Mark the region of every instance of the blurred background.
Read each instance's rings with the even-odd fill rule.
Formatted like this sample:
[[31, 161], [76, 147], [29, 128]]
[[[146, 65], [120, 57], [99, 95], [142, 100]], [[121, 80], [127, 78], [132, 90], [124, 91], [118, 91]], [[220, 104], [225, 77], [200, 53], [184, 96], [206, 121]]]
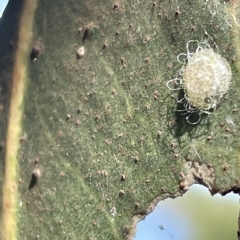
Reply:
[[238, 226], [237, 222], [239, 211], [239, 196], [236, 194], [230, 193], [223, 197], [219, 194], [212, 196], [211, 195], [207, 188], [201, 185], [194, 184], [182, 197], [160, 201], [154, 211], [138, 224], [136, 236], [135, 236], [134, 240], [180, 240], [237, 240], [237, 234]]
[[0, 0], [0, 17], [2, 17], [3, 12], [8, 2], [8, 0]]

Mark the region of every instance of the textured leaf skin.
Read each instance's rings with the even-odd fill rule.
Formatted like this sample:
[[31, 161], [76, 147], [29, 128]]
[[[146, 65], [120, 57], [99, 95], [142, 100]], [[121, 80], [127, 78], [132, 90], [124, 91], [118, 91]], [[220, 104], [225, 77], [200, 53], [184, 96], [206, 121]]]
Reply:
[[[19, 239], [35, 239], [37, 235], [42, 239], [124, 239], [129, 232], [133, 215], [146, 214], [149, 204], [158, 196], [174, 196], [181, 188], [179, 183], [184, 182], [180, 173], [188, 174], [186, 161], [194, 161], [203, 164], [211, 164], [213, 172], [214, 181], [210, 185], [212, 193], [228, 191], [232, 187], [239, 188], [239, 121], [240, 117], [238, 97], [240, 93], [238, 72], [233, 62], [234, 52], [228, 14], [222, 2], [216, 7], [213, 1], [208, 1], [208, 6], [202, 1], [180, 1], [179, 6], [167, 0], [159, 1], [155, 6], [149, 1], [119, 1], [119, 7], [114, 8], [114, 4], [106, 1], [57, 1], [40, 0], [35, 15], [32, 44], [29, 48], [29, 55], [33, 46], [40, 41], [45, 48], [36, 61], [28, 61], [29, 76], [25, 99], [22, 132], [28, 136], [21, 144], [19, 155], [19, 186], [20, 200], [23, 204], [18, 213], [18, 231]], [[213, 48], [226, 58], [231, 65], [233, 73], [232, 85], [226, 97], [212, 116], [203, 117], [202, 121], [196, 126], [189, 125], [183, 116], [175, 111], [178, 107], [176, 100], [182, 92], [172, 92], [166, 86], [166, 82], [176, 76], [182, 65], [177, 61], [177, 54], [186, 52], [186, 44], [190, 39], [202, 40], [206, 39]], [[41, 170], [41, 177], [36, 185], [29, 192], [28, 188], [35, 166]], [[76, 57], [76, 50], [83, 45], [86, 49], [85, 55], [80, 59]], [[113, 217], [110, 211], [114, 206], [117, 212]], [[90, 33], [84, 32], [87, 26]], [[77, 31], [81, 26], [83, 31]], [[180, 14], [176, 12], [179, 8]]]

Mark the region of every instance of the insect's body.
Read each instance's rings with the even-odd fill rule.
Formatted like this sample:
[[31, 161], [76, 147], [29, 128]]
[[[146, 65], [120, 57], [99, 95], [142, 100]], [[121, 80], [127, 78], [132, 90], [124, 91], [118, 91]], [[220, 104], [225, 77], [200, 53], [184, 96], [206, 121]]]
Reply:
[[[199, 115], [199, 120], [191, 124], [195, 124], [199, 122], [201, 118], [201, 114], [204, 113], [210, 114], [212, 110], [215, 110], [220, 101], [228, 90], [231, 82], [231, 69], [227, 61], [217, 53], [206, 43], [200, 43], [197, 41], [189, 41], [187, 44], [187, 54], [178, 54], [178, 61], [183, 64], [182, 68], [179, 71], [178, 77], [167, 82], [167, 86], [172, 90], [184, 89], [184, 97], [178, 101], [184, 105], [184, 110], [188, 115], [186, 118], [188, 122], [189, 116], [196, 111]], [[189, 42], [197, 42], [198, 46], [195, 52], [189, 52]], [[178, 85], [178, 88], [173, 88], [168, 85], [173, 83]], [[179, 59], [183, 57], [184, 61], [181, 62]]]

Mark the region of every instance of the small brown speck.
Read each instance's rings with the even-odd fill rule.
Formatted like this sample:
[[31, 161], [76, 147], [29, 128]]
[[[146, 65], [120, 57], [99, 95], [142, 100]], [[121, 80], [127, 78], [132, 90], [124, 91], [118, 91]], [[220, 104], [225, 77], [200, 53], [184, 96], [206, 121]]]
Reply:
[[192, 32], [196, 29], [195, 26], [191, 26], [191, 28], [190, 28]]
[[78, 34], [80, 34], [80, 32], [81, 32], [83, 28], [81, 26], [78, 30]]
[[210, 163], [208, 163], [207, 166], [209, 169], [212, 168], [212, 164]]
[[25, 141], [27, 138], [27, 134], [25, 133], [18, 139], [21, 141]]
[[39, 158], [38, 157], [34, 159], [36, 160], [34, 162], [36, 165], [39, 161]]
[[145, 60], [146, 63], [149, 63], [150, 59], [150, 57], [146, 57]]
[[139, 162], [139, 158], [140, 157], [136, 156], [134, 157], [133, 158], [135, 163], [138, 163]]
[[169, 145], [173, 148], [173, 149], [177, 147], [177, 144], [173, 142]]
[[158, 92], [154, 92], [154, 99], [157, 100], [158, 100], [159, 93]]
[[140, 206], [141, 205], [137, 202], [136, 204], [135, 202], [135, 208], [139, 208]]
[[184, 181], [183, 180], [180, 184], [180, 188], [184, 190], [187, 190], [188, 188], [187, 183]]
[[122, 174], [121, 177], [121, 181], [124, 181], [126, 179], [126, 175], [124, 174]]
[[95, 120], [98, 121], [100, 120], [100, 115], [97, 114], [95, 117]]
[[123, 133], [120, 133], [116, 136], [119, 138], [123, 137]]
[[65, 176], [65, 173], [62, 171], [61, 170], [59, 174], [61, 177]]
[[66, 117], [67, 120], [71, 118], [71, 115], [69, 114], [67, 114]]
[[77, 126], [81, 124], [80, 120], [76, 120], [76, 124], [75, 122], [76, 126]]
[[166, 65], [168, 69], [171, 69], [173, 65], [172, 63], [167, 63], [167, 65]]
[[41, 172], [40, 169], [36, 168], [35, 168], [32, 174], [33, 175], [37, 178], [39, 178], [41, 176]]
[[118, 6], [120, 6], [118, 2], [115, 2], [113, 6], [113, 8], [114, 10], [118, 8], [120, 7]]
[[227, 171], [229, 168], [228, 164], [224, 164], [222, 167], [222, 169], [223, 171]]
[[143, 43], [145, 43], [149, 42], [151, 38], [149, 36], [145, 36], [143, 40]]
[[122, 57], [121, 57], [120, 61], [121, 59], [121, 64], [124, 64], [125, 63], [125, 59], [126, 58]]
[[180, 14], [180, 12], [178, 8], [175, 12], [175, 16], [178, 17]]
[[230, 132], [230, 128], [226, 128], [225, 130], [226, 132]]
[[41, 41], [38, 41], [32, 48], [30, 55], [30, 59], [33, 61], [35, 60], [42, 54], [43, 50], [43, 45]]
[[149, 110], [150, 109], [150, 105], [148, 104], [147, 103], [144, 107], [145, 110]]
[[223, 127], [224, 125], [224, 123], [222, 121], [220, 124], [220, 127]]
[[105, 49], [108, 45], [108, 40], [105, 40], [104, 44], [103, 45], [102, 49]]
[[179, 154], [175, 153], [177, 154], [174, 154], [174, 157], [177, 158], [179, 157]]
[[84, 56], [85, 52], [85, 48], [86, 47], [82, 46], [78, 48], [77, 53], [77, 58], [80, 58]]
[[150, 181], [151, 180], [147, 179], [145, 181], [146, 184], [150, 183]]
[[119, 196], [123, 196], [125, 194], [124, 190], [120, 190], [119, 192]]
[[212, 136], [208, 136], [207, 139], [208, 141], [212, 140]]

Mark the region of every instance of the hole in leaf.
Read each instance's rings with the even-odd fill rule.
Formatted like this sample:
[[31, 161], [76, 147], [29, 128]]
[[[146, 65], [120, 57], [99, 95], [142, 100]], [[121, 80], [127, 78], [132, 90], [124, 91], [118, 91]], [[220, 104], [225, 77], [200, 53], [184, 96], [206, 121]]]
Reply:
[[173, 199], [167, 199], [158, 203], [154, 211], [143, 220], [138, 223], [136, 235], [134, 240], [144, 240], [148, 239], [155, 240], [175, 240], [173, 239], [182, 240], [214, 240], [212, 239], [224, 240], [228, 239], [237, 240], [239, 205], [239, 195], [232, 193], [232, 192], [223, 197], [219, 194], [212, 196], [211, 195], [207, 188], [201, 185], [194, 184], [183, 196]]

